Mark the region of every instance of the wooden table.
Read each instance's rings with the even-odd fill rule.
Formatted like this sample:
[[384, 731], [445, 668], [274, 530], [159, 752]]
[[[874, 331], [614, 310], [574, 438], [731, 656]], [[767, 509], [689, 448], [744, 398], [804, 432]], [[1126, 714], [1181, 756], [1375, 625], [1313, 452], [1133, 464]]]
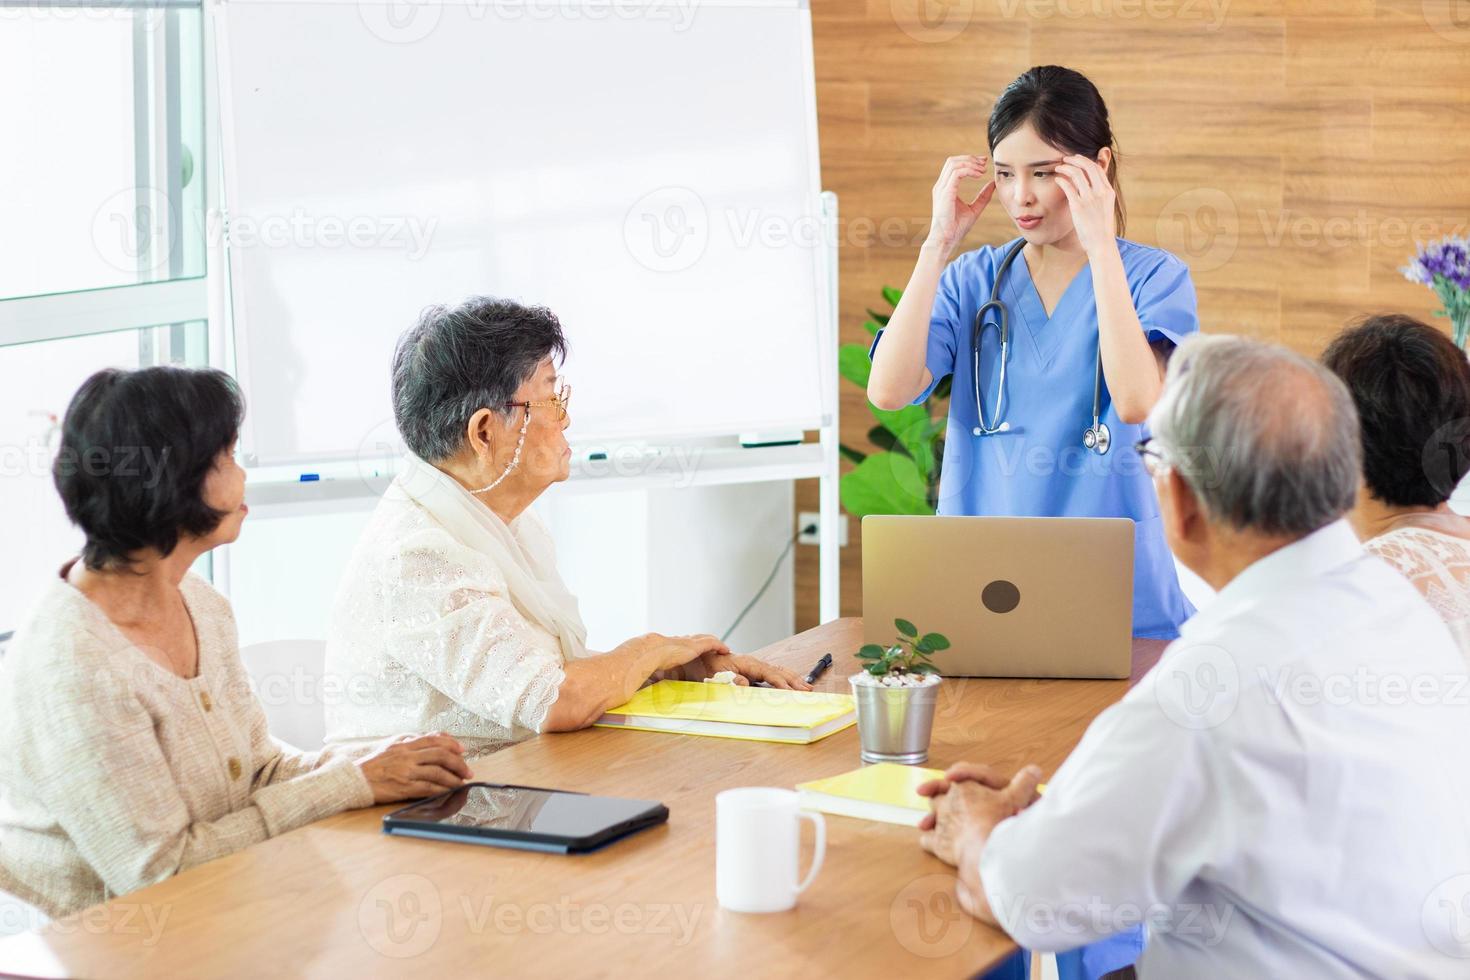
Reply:
[[[1006, 936], [969, 918], [955, 905], [952, 869], [921, 851], [911, 828], [829, 816], [826, 865], [795, 911], [748, 916], [719, 909], [714, 894], [714, 795], [724, 788], [747, 785], [785, 786], [846, 771], [860, 765], [857, 731], [854, 727], [809, 747], [603, 729], [538, 737], [478, 761], [474, 773], [482, 779], [659, 799], [672, 811], [669, 823], [585, 856], [558, 856], [384, 836], [379, 828], [386, 806], [334, 816], [27, 934], [0, 941], [0, 971], [31, 976], [436, 976], [700, 976], [968, 976], [993, 964], [1016, 948]], [[1126, 681], [950, 679], [941, 688], [929, 765], [940, 767], [967, 758], [1011, 770], [1033, 761], [1050, 774], [1073, 747], [1093, 717], [1125, 693]], [[844, 619], [800, 634], [758, 654], [804, 673], [827, 650], [837, 659], [818, 687], [845, 692], [861, 633], [861, 619]], [[1165, 643], [1137, 640], [1133, 649], [1135, 681], [1155, 663]]]

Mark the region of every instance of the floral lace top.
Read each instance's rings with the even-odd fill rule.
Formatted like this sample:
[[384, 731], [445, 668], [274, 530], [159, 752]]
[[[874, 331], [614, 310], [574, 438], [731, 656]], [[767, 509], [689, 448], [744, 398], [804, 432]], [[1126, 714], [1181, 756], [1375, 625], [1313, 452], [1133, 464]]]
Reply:
[[1453, 523], [1470, 524], [1463, 519], [1452, 515], [1425, 515], [1421, 518], [1405, 519], [1389, 531], [1365, 542], [1366, 548], [1389, 563], [1409, 579], [1450, 627], [1463, 651], [1470, 657], [1470, 539], [1448, 532]]
[[[522, 616], [509, 597], [504, 576], [488, 556], [460, 542], [417, 502], [387, 496], [379, 503], [349, 563], [333, 606], [326, 651], [326, 722], [328, 743], [357, 742], [399, 734], [444, 731], [460, 739], [471, 753], [493, 751], [538, 732], [564, 678], [562, 650], [557, 639]], [[517, 538], [548, 533], [538, 518], [529, 510], [509, 526]]]

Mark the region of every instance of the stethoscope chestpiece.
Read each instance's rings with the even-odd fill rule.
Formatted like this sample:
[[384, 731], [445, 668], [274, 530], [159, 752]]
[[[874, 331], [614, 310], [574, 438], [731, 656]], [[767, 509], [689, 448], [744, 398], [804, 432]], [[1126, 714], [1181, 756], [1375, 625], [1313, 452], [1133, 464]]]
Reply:
[[1102, 422], [1097, 422], [1092, 426], [1087, 428], [1082, 439], [1084, 447], [1095, 452], [1100, 455], [1104, 455], [1109, 451], [1111, 444], [1111, 435], [1109, 426]]

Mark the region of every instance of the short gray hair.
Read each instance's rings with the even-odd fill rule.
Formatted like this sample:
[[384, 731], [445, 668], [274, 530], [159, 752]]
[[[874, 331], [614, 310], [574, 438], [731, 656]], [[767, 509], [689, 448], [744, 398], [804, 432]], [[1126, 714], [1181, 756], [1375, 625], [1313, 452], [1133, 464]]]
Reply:
[[1148, 420], [1163, 457], [1187, 483], [1212, 521], [1272, 536], [1304, 536], [1336, 520], [1353, 506], [1360, 480], [1361, 449], [1356, 412], [1351, 397], [1341, 381], [1319, 364], [1279, 346], [1232, 336], [1197, 335], [1186, 340], [1171, 357], [1163, 394]]
[[470, 419], [483, 407], [507, 416], [511, 410], [503, 408], [547, 356], [565, 357], [566, 343], [558, 318], [548, 309], [480, 295], [452, 307], [437, 305], [422, 311], [419, 321], [399, 339], [392, 363], [392, 392], [395, 421], [408, 449], [424, 460], [436, 462], [453, 457], [463, 448]]

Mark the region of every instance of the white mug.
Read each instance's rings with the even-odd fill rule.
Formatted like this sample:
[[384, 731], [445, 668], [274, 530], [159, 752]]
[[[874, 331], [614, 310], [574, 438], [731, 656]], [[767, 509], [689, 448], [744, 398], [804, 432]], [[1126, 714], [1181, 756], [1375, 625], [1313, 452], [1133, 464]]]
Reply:
[[[795, 907], [798, 895], [812, 883], [822, 866], [825, 850], [825, 825], [821, 815], [798, 810], [796, 792], [777, 788], [748, 787], [721, 791], [716, 797], [716, 887], [719, 906], [738, 912], [780, 912]], [[800, 822], [803, 818], [812, 822], [816, 834], [811, 867], [804, 880], [798, 881]]]

